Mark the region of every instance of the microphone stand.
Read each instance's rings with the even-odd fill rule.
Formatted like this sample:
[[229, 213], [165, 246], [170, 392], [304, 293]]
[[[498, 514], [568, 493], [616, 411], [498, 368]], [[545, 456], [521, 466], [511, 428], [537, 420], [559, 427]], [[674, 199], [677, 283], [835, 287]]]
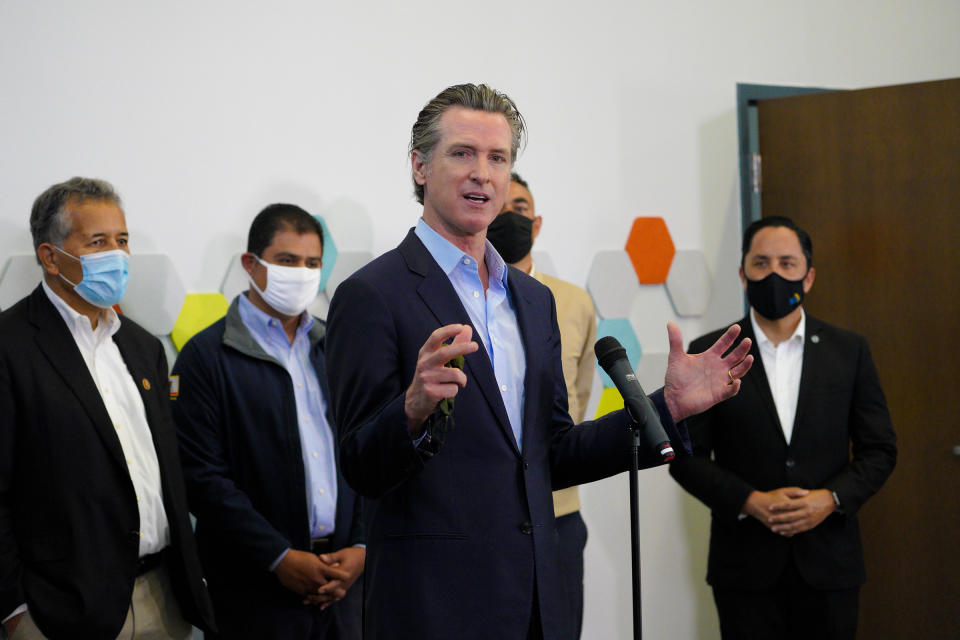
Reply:
[[633, 621], [633, 636], [635, 640], [642, 640], [641, 592], [639, 526], [638, 486], [640, 431], [641, 427], [635, 419], [630, 426], [633, 438], [630, 457], [631, 463], [629, 474], [630, 484], [630, 512], [632, 567]]

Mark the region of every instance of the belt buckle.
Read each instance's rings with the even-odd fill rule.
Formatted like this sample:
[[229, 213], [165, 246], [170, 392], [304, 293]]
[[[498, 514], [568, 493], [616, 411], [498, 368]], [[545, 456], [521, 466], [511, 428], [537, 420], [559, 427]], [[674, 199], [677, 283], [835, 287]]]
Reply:
[[313, 538], [310, 542], [310, 551], [316, 555], [318, 555], [332, 551], [331, 537], [323, 537], [319, 538]]

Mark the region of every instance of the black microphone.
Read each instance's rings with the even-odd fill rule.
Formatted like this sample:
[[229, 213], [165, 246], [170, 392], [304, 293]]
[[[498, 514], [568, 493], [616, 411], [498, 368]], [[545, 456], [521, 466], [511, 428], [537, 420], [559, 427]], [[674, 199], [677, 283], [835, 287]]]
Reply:
[[606, 336], [597, 341], [595, 345], [595, 352], [600, 366], [610, 377], [624, 399], [625, 408], [632, 419], [641, 429], [648, 447], [659, 452], [663, 462], [668, 462], [674, 459], [675, 453], [659, 419], [655, 409], [639, 383], [627, 357], [626, 351], [615, 337]]

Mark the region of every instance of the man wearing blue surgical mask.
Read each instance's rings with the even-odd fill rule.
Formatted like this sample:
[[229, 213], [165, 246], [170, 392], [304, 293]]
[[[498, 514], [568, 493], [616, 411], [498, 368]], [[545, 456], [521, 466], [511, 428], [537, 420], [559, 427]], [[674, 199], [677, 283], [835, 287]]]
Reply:
[[110, 184], [100, 180], [75, 178], [49, 188], [35, 200], [29, 224], [44, 280], [31, 294], [0, 315], [0, 616], [4, 631], [17, 638], [86, 637], [188, 638], [192, 632], [189, 621], [210, 629], [213, 615], [193, 539], [168, 398], [165, 353], [158, 339], [111, 308], [122, 300], [127, 281], [128, 233], [120, 200]]
[[[670, 471], [680, 484], [712, 509], [710, 545], [707, 581], [712, 585], [723, 639], [765, 638], [852, 640], [856, 635], [859, 589], [866, 578], [857, 518], [858, 509], [884, 484], [896, 462], [896, 440], [880, 382], [865, 338], [805, 314], [803, 303], [815, 280], [811, 236], [787, 217], [771, 216], [753, 222], [744, 232], [740, 276], [751, 310], [739, 323], [744, 334], [753, 340], [754, 366], [744, 377], [739, 395], [690, 419], [689, 428], [695, 456], [673, 462]], [[711, 342], [716, 332], [691, 341], [691, 351]]]
[[209, 577], [215, 610], [223, 638], [291, 639], [360, 639], [360, 586], [355, 584], [364, 567], [365, 556], [358, 501], [340, 476], [337, 461], [337, 433], [327, 407], [327, 379], [323, 352], [325, 324], [308, 312], [319, 291], [323, 252], [323, 232], [317, 220], [295, 204], [273, 204], [260, 211], [250, 227], [247, 251], [240, 258], [250, 283], [249, 290], [235, 298], [225, 318], [196, 335], [184, 347], [172, 371], [176, 390], [174, 407], [192, 512], [196, 515], [199, 550]]

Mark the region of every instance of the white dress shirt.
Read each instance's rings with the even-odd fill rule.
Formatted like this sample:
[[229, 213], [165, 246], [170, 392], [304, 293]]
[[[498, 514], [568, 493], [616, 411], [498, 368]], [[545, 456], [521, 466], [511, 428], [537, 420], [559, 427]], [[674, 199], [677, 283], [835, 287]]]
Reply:
[[108, 309], [102, 314], [96, 330], [92, 329], [89, 318], [77, 312], [55, 293], [45, 281], [41, 284], [48, 297], [63, 318], [78, 347], [102, 399], [116, 432], [126, 460], [131, 480], [136, 493], [140, 518], [139, 557], [158, 552], [170, 544], [169, 524], [163, 503], [159, 465], [143, 402], [135, 383], [112, 337], [120, 327], [120, 321], [113, 309]]
[[793, 334], [786, 340], [775, 346], [758, 325], [755, 318], [756, 311], [752, 309], [750, 318], [759, 351], [786, 442], [791, 442], [798, 399], [803, 357], [805, 326], [805, 314], [801, 308], [801, 318]]

